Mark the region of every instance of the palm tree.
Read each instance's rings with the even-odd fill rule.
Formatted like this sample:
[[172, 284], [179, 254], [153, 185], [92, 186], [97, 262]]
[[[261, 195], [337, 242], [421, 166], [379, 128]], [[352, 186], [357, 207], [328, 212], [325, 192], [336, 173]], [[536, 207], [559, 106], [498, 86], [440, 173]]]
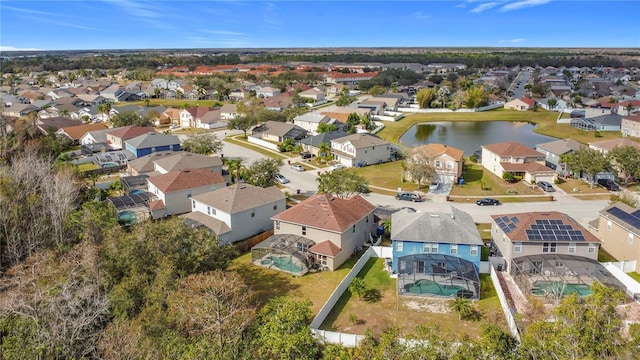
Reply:
[[232, 183], [237, 182], [238, 179], [239, 181], [240, 175], [240, 171], [243, 167], [241, 158], [236, 158], [238, 159], [230, 159], [226, 162], [228, 170], [231, 176], [231, 181]]
[[332, 159], [331, 148], [329, 144], [330, 143], [323, 142], [325, 143], [321, 143], [318, 147], [318, 151], [319, 159], [324, 162], [326, 162]]
[[111, 103], [107, 102], [106, 103], [100, 104], [97, 108], [98, 113], [105, 115], [107, 115], [107, 118], [110, 122], [110, 115], [111, 107]]
[[66, 109], [62, 109], [60, 113], [61, 116], [65, 117], [69, 115], [69, 111]]
[[352, 281], [349, 286], [349, 290], [353, 293], [357, 294], [359, 299], [361, 299], [363, 295], [365, 295], [368, 289], [363, 279], [358, 277], [355, 277]]
[[462, 320], [462, 318], [467, 316], [473, 309], [473, 307], [470, 300], [458, 297], [448, 302], [449, 308], [459, 314], [459, 320]]

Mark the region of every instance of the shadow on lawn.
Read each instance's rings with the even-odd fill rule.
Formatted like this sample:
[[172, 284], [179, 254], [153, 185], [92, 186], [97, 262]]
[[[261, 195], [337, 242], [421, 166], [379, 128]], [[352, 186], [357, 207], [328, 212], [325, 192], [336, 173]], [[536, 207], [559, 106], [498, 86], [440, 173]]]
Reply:
[[475, 182], [481, 180], [483, 176], [483, 169], [481, 168], [468, 168], [464, 170], [463, 176], [465, 183]]
[[235, 269], [242, 277], [246, 283], [250, 285], [253, 291], [256, 293], [260, 306], [264, 305], [271, 298], [279, 296], [283, 296], [300, 287], [298, 286], [300, 285], [292, 284], [290, 279], [292, 275], [277, 271], [270, 270], [249, 264], [243, 264]]

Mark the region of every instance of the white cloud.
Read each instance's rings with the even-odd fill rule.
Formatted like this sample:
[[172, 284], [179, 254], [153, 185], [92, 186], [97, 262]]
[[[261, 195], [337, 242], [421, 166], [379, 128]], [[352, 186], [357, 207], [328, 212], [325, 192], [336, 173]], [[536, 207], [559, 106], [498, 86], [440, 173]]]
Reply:
[[245, 33], [236, 32], [223, 30], [203, 30], [203, 32], [204, 32], [215, 35], [219, 35], [236, 36], [247, 36], [247, 34]]
[[29, 48], [17, 48], [13, 46], [4, 46], [0, 45], [0, 52], [5, 51], [38, 51], [43, 49]]
[[466, 4], [465, 3], [461, 3], [455, 6], [457, 8], [466, 8]]
[[525, 41], [527, 39], [521, 38], [516, 38], [512, 39], [504, 40], [499, 40], [500, 43], [520, 43]]
[[484, 3], [477, 6], [469, 12], [476, 13], [480, 13], [484, 11], [488, 10], [497, 6], [500, 5], [500, 2], [487, 2], [489, 3]]
[[273, 26], [281, 26], [282, 22], [278, 14], [280, 10], [276, 4], [272, 2], [266, 2], [264, 8], [263, 19], [266, 24]]
[[149, 2], [138, 2], [126, 0], [121, 0], [115, 1], [109, 0], [109, 2], [123, 9], [123, 10], [131, 15], [142, 18], [161, 18], [161, 13], [153, 10], [150, 6], [153, 3]]
[[501, 7], [499, 11], [504, 12], [522, 9], [523, 8], [532, 7], [549, 3], [552, 0], [524, 0], [522, 1], [518, 1], [507, 4]]
[[431, 18], [431, 16], [421, 11], [417, 11], [419, 12], [415, 12], [411, 15], [417, 20], [426, 20], [430, 18]]

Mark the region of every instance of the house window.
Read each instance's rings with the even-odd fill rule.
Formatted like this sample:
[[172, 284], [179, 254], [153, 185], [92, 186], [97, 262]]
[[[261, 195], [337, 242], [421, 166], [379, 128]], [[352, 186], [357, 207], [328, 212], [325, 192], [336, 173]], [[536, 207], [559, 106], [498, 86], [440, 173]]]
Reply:
[[319, 265], [327, 266], [327, 256], [325, 255], [318, 255], [318, 262], [321, 264]]
[[403, 273], [406, 269], [406, 261], [400, 261], [399, 268], [399, 272]]
[[628, 236], [628, 242], [629, 244], [633, 244], [634, 237], [633, 233], [629, 233]]
[[210, 215], [211, 215], [211, 210], [210, 206], [207, 206], [207, 214]]
[[558, 268], [564, 268], [564, 263], [562, 261], [556, 260], [555, 263], [555, 267]]
[[555, 243], [543, 243], [543, 253], [556, 253], [556, 248], [557, 244]]
[[436, 160], [435, 162], [435, 166], [436, 168], [440, 168], [441, 166], [441, 162], [440, 160]]
[[609, 219], [607, 222], [607, 231], [611, 231], [612, 225], [612, 223]]
[[438, 253], [438, 244], [436, 243], [425, 243], [423, 248], [423, 252], [426, 253]]
[[307, 231], [306, 226], [302, 226], [301, 230], [301, 234], [304, 235], [306, 235]]
[[196, 204], [195, 200], [192, 200], [192, 208], [195, 209], [196, 208]]
[[574, 254], [576, 251], [576, 244], [574, 243], [569, 243], [568, 248], [568, 253], [570, 254]]
[[280, 221], [276, 220], [275, 222], [275, 226], [276, 230], [280, 230]]
[[274, 205], [273, 208], [274, 211], [276, 211], [278, 207], [276, 206], [278, 205]]
[[471, 246], [470, 249], [470, 256], [474, 257], [478, 255], [478, 246]]
[[595, 253], [596, 250], [596, 246], [594, 244], [590, 244], [588, 248], [588, 253]]
[[254, 208], [251, 212], [251, 217], [255, 217], [255, 210]]
[[356, 225], [354, 224], [352, 227], [352, 232], [355, 233], [356, 229]]
[[369, 218], [367, 214], [366, 219], [366, 223], [370, 222], [369, 221]]
[[190, 194], [189, 192], [187, 195], [187, 199], [188, 197], [190, 199], [192, 196], [191, 192]]
[[403, 241], [397, 241], [396, 244], [396, 250], [399, 251], [403, 251]]
[[450, 254], [452, 255], [456, 255], [458, 252], [458, 245], [456, 244], [451, 244], [450, 247]]
[[416, 273], [420, 274], [425, 273], [425, 262], [421, 261], [418, 261], [417, 264], [417, 269]]
[[532, 261], [530, 266], [529, 273], [532, 274], [540, 274], [542, 270], [542, 261]]
[[521, 253], [522, 251], [522, 243], [515, 243], [514, 246], [514, 253]]
[[447, 169], [453, 169], [454, 165], [453, 167], [453, 162], [449, 161], [447, 161], [446, 166]]

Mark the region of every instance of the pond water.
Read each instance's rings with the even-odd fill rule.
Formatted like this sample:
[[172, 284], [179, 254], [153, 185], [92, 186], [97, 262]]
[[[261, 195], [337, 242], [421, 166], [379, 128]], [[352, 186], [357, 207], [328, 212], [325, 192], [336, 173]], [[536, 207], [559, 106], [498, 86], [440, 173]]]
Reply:
[[500, 142], [515, 141], [532, 148], [537, 144], [553, 141], [558, 139], [538, 134], [533, 132], [536, 125], [524, 122], [491, 121], [483, 122], [464, 122], [433, 122], [414, 125], [399, 138], [400, 142], [411, 147], [432, 143], [442, 144], [463, 150], [466, 156], [472, 155], [474, 151], [479, 150], [481, 146]]

